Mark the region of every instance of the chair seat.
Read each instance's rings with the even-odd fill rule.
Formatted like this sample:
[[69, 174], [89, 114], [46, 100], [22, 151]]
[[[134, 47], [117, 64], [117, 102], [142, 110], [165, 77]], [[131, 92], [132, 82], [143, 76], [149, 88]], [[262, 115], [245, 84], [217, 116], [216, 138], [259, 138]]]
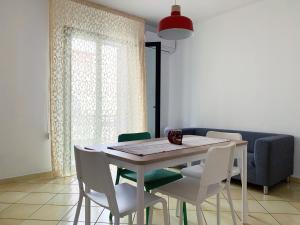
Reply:
[[[158, 192], [171, 196], [181, 200], [185, 202], [188, 202], [194, 204], [196, 203], [200, 184], [200, 180], [188, 177], [185, 177], [181, 179], [171, 183], [167, 184], [156, 189], [153, 191]], [[221, 191], [224, 187], [224, 184], [220, 183], [210, 185], [207, 190], [205, 197], [210, 197], [215, 195]]]
[[[121, 217], [128, 214], [136, 211], [137, 210], [136, 199], [137, 195], [137, 191], [136, 187], [126, 183], [125, 183], [120, 184], [115, 186], [116, 199], [119, 210], [119, 212]], [[102, 193], [92, 191], [86, 194], [91, 200], [106, 208], [109, 208], [108, 202], [106, 196]], [[161, 198], [155, 195], [151, 194], [147, 192], [144, 192], [144, 199], [145, 207], [151, 206], [157, 203], [162, 201]]]
[[[180, 173], [179, 173], [164, 169], [157, 169], [159, 170], [154, 170], [150, 172], [145, 173], [144, 180], [145, 186], [147, 190], [151, 190], [158, 187], [177, 180], [183, 177]], [[126, 169], [122, 169], [120, 173], [121, 176], [129, 180], [137, 182], [137, 174], [134, 172]]]
[[[204, 166], [204, 164], [199, 164], [201, 165], [197, 165], [184, 168], [181, 171], [181, 173], [183, 176], [195, 178], [201, 178], [203, 172]], [[234, 166], [232, 170], [232, 176], [236, 176], [236, 175], [240, 174], [240, 170], [239, 167], [235, 166]]]

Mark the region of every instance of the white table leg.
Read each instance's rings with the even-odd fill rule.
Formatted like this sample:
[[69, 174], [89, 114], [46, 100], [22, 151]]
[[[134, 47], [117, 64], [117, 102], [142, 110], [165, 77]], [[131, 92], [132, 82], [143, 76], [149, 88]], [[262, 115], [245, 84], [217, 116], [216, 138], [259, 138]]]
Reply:
[[244, 146], [242, 150], [242, 172], [241, 176], [242, 184], [242, 223], [245, 224], [247, 223], [248, 211], [248, 205], [247, 188], [247, 146]]
[[137, 170], [137, 225], [144, 225], [144, 170], [142, 166], [139, 166]]

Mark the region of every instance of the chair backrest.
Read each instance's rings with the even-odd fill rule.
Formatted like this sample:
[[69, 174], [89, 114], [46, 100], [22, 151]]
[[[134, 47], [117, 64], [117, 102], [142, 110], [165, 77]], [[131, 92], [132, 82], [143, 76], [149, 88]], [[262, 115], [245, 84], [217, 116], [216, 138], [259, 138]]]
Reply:
[[[117, 204], [115, 196], [115, 191], [108, 162], [107, 163], [106, 157], [104, 152], [99, 152], [87, 150], [82, 148], [78, 146], [74, 146], [75, 159], [76, 165], [77, 176], [80, 188], [82, 188], [82, 190], [87, 192], [87, 189], [91, 189], [98, 192], [105, 194], [107, 198], [109, 205], [111, 209], [117, 209]], [[83, 190], [83, 183], [85, 187]]]
[[208, 131], [206, 135], [207, 137], [216, 138], [221, 138], [233, 140], [242, 140], [242, 135], [239, 133], [234, 133], [222, 132], [212, 131]]
[[221, 146], [213, 147], [208, 150], [208, 152], [202, 175], [200, 181], [200, 187], [203, 189], [207, 188], [210, 185], [220, 183], [224, 180], [225, 180], [229, 179], [230, 181], [233, 166], [234, 158], [234, 152], [236, 147], [235, 143], [231, 143], [225, 146]]
[[148, 132], [142, 132], [138, 133], [130, 133], [120, 134], [118, 137], [118, 142], [134, 141], [141, 140], [151, 139], [151, 134]]

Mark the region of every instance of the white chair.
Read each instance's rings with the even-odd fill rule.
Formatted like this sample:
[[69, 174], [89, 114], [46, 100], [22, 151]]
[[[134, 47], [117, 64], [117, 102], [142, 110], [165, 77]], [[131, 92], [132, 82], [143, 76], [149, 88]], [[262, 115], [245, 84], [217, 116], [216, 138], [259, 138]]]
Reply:
[[[73, 224], [77, 225], [83, 198], [85, 196], [87, 203], [90, 200], [103, 207], [110, 210], [115, 219], [114, 225], [120, 225], [120, 217], [128, 216], [129, 224], [132, 224], [132, 213], [137, 210], [137, 198], [136, 200], [137, 192], [136, 187], [130, 185], [126, 183], [124, 183], [114, 186], [113, 183], [108, 163], [106, 159], [105, 153], [85, 150], [77, 146], [74, 146], [77, 175], [80, 192], [79, 199]], [[166, 200], [152, 194], [145, 192], [144, 195], [145, 199], [145, 203], [144, 207], [153, 207], [154, 204], [159, 203], [163, 204], [164, 218], [164, 224], [168, 225], [169, 221]], [[91, 204], [85, 204], [86, 220], [91, 217], [89, 208]]]
[[[199, 164], [201, 165], [197, 165], [184, 168], [180, 171], [183, 176], [200, 179], [203, 173], [204, 163]], [[215, 138], [220, 138], [232, 140], [242, 140], [242, 137], [240, 133], [216, 132], [218, 131], [208, 131], [206, 136], [208, 137]], [[241, 156], [238, 156], [234, 158], [236, 158], [238, 162], [238, 166], [233, 166], [232, 171], [232, 176], [235, 176], [241, 174]], [[228, 187], [226, 187], [228, 198], [228, 202], [230, 197], [231, 199], [230, 187], [229, 185]]]
[[[200, 164], [184, 168], [181, 170], [181, 174], [184, 176], [196, 178], [200, 178], [203, 172], [203, 163]], [[215, 138], [219, 138], [233, 140], [242, 140], [242, 137], [240, 133], [229, 133], [223, 132], [209, 131], [206, 136], [208, 137]], [[238, 163], [238, 165], [233, 167], [232, 172], [232, 176], [235, 176], [240, 174], [241, 172], [241, 156], [236, 156], [235, 158], [237, 159]]]
[[[206, 199], [212, 196], [217, 195], [217, 224], [220, 225], [220, 194], [224, 188], [228, 187], [230, 183], [231, 176], [234, 158], [235, 145], [236, 144], [232, 143], [226, 146], [214, 147], [210, 148], [207, 155], [206, 162], [204, 166], [201, 178], [197, 179], [189, 177], [186, 177], [153, 190], [154, 193], [159, 192], [170, 196], [176, 198], [180, 201], [181, 210], [180, 211], [180, 224], [182, 224], [182, 208], [183, 202], [187, 202], [196, 206], [198, 225], [203, 225], [203, 222], [201, 205]], [[236, 225], [236, 221], [235, 216], [233, 209], [233, 204], [231, 198], [229, 194], [229, 203], [230, 203], [233, 222]], [[226, 180], [226, 185], [221, 181]], [[152, 210], [150, 216], [150, 222], [152, 215]]]

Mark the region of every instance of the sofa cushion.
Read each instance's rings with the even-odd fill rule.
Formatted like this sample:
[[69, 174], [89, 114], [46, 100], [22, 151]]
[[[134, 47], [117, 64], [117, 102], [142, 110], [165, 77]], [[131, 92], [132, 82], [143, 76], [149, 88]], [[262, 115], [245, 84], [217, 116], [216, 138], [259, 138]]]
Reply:
[[255, 169], [255, 164], [254, 153], [249, 153], [248, 151], [247, 156], [247, 164], [249, 169]]

